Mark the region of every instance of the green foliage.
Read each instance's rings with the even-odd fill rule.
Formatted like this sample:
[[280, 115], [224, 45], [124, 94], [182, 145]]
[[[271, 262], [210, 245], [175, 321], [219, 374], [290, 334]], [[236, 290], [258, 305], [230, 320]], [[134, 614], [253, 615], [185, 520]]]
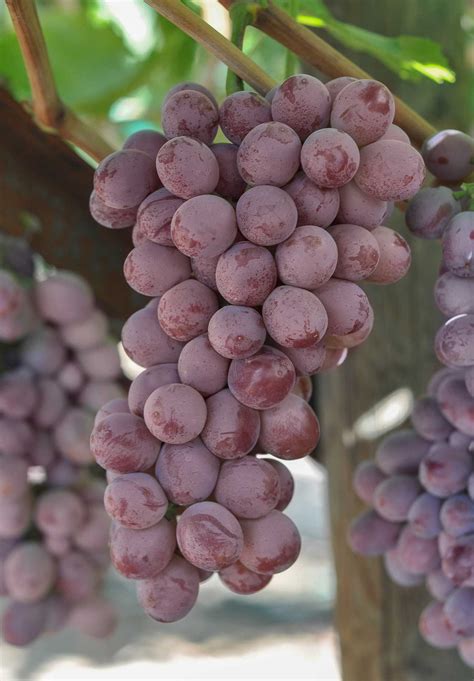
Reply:
[[377, 59], [403, 79], [417, 81], [423, 76], [439, 83], [447, 82], [451, 83], [455, 81], [455, 74], [449, 65], [438, 43], [425, 38], [403, 35], [396, 37], [384, 36], [335, 19], [322, 0], [299, 0], [299, 13], [297, 18], [300, 23], [310, 27], [323, 28], [345, 46], [357, 51], [369, 54]]

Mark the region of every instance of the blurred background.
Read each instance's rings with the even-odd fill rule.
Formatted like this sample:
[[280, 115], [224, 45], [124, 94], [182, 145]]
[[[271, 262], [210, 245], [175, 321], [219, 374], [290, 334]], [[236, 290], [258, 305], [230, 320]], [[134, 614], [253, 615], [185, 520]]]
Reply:
[[[92, 641], [66, 631], [40, 640], [24, 651], [1, 644], [1, 681], [59, 679], [122, 680], [135, 673], [143, 679], [186, 681], [194, 679], [312, 679], [316, 681], [340, 680], [338, 642], [333, 623], [336, 579], [332, 555], [327, 469], [348, 472], [361, 457], [369, 455], [375, 440], [406, 420], [415, 394], [419, 393], [435, 363], [430, 348], [438, 319], [432, 305], [423, 305], [434, 279], [438, 257], [435, 244], [414, 244], [414, 272], [392, 290], [389, 308], [380, 289], [373, 293], [378, 323], [371, 340], [355, 353], [337, 379], [328, 378], [316, 386], [316, 404], [321, 404], [324, 437], [319, 454], [326, 467], [312, 460], [289, 462], [296, 479], [296, 493], [287, 513], [298, 523], [304, 541], [300, 559], [289, 572], [276, 577], [265, 591], [249, 598], [232, 596], [215, 577], [203, 585], [199, 603], [183, 622], [164, 626], [147, 619], [136, 603], [133, 585], [110, 572], [107, 589], [120, 614], [120, 626], [109, 641]], [[210, 88], [220, 102], [225, 95], [226, 68], [140, 0], [42, 0], [38, 5], [58, 89], [64, 102], [87, 120], [112, 144], [118, 147], [126, 136], [143, 127], [160, 127], [160, 107], [165, 91], [181, 80], [195, 80]], [[318, 0], [281, 0], [279, 4], [310, 26], [407, 101], [438, 128], [451, 127], [472, 131], [474, 116], [474, 6], [467, 0], [332, 0], [328, 7]], [[19, 102], [29, 98], [29, 87], [17, 42], [3, 2], [0, 6], [0, 81]], [[280, 45], [250, 27], [246, 35], [244, 50], [278, 80], [293, 72], [308, 70]], [[344, 533], [337, 521], [339, 505], [352, 515], [361, 508], [347, 485], [340, 499], [341, 490], [333, 483], [332, 538], [339, 557], [339, 579], [345, 566]], [[226, 37], [230, 35], [229, 15], [216, 0], [185, 1]], [[419, 342], [412, 352], [400, 351], [407, 328]], [[383, 585], [403, 605], [411, 596], [398, 596], [398, 588]], [[419, 306], [408, 315], [406, 301], [412, 297]], [[396, 213], [392, 218], [403, 233], [402, 218]], [[403, 337], [387, 350], [387, 338]], [[357, 647], [357, 621], [350, 626]], [[339, 398], [331, 401], [337, 387]]]

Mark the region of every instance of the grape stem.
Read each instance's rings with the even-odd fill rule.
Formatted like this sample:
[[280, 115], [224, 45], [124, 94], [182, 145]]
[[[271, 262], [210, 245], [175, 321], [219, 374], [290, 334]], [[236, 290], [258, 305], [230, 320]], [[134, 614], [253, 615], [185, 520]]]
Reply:
[[6, 0], [6, 4], [9, 11], [21, 50], [32, 92], [32, 105], [35, 119], [38, 124], [56, 132], [62, 137], [84, 151], [95, 160], [99, 160], [113, 151], [112, 147], [92, 128], [82, 120], [62, 102], [58, 94], [46, 46], [34, 0]]
[[[321, 71], [326, 75], [332, 78], [343, 76], [351, 76], [357, 78], [371, 78], [371, 76], [309, 29], [299, 23], [287, 13], [270, 0], [266, 0], [251, 4], [258, 5], [254, 14], [254, 26], [296, 54], [300, 59]], [[422, 117], [399, 98], [395, 97], [396, 105], [395, 123], [405, 130], [411, 139], [417, 146], [421, 146], [424, 140], [435, 133], [436, 129]], [[222, 5], [228, 9], [232, 7], [234, 0], [218, 0]]]
[[162, 16], [177, 26], [220, 60], [227, 65], [230, 69], [259, 93], [264, 95], [276, 85], [275, 81], [270, 77], [250, 58], [243, 53], [239, 48], [204, 21], [200, 17], [178, 0], [146, 0], [144, 1]]
[[[251, 13], [248, 0], [239, 0], [230, 7], [229, 12], [231, 23], [231, 41], [239, 50], [243, 51], [243, 47], [245, 36], [246, 27], [253, 24], [254, 19]], [[226, 83], [226, 94], [229, 95], [244, 89], [244, 84], [242, 78], [233, 71], [232, 69], [228, 68]]]

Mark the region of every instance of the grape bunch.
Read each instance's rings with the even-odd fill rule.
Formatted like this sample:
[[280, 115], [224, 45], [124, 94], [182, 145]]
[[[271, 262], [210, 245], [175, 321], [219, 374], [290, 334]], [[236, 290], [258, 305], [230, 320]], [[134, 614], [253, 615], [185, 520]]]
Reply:
[[[133, 248], [124, 262], [124, 276], [132, 289], [152, 299], [126, 321], [121, 333], [124, 350], [143, 370], [131, 385], [127, 400], [114, 400], [99, 411], [90, 444], [97, 462], [107, 470], [106, 510], [113, 520], [110, 543], [112, 562], [121, 575], [137, 581], [138, 600], [149, 616], [170, 623], [185, 616], [195, 604], [200, 582], [216, 571], [226, 587], [239, 594], [254, 594], [294, 563], [300, 550], [300, 536], [292, 521], [283, 513], [293, 493], [292, 476], [282, 461], [309, 456], [319, 441], [319, 421], [309, 404], [312, 375], [341, 365], [350, 349], [366, 340], [375, 321], [369, 299], [358, 283], [364, 280], [385, 285], [400, 280], [410, 265], [410, 250], [403, 237], [382, 224], [395, 202], [413, 196], [424, 180], [424, 162], [403, 131], [393, 124], [395, 100], [383, 84], [370, 80], [338, 79], [325, 85], [310, 75], [293, 75], [265, 98], [248, 91], [232, 93], [219, 107], [209, 90], [191, 82], [178, 85], [167, 94], [161, 111], [164, 134], [146, 129], [131, 136], [120, 150], [105, 158], [96, 169], [90, 203], [91, 213], [100, 224], [112, 229], [132, 227]], [[214, 142], [219, 126], [228, 142]]]
[[106, 317], [96, 308], [91, 289], [83, 279], [69, 272], [49, 272], [42, 278], [36, 273], [32, 256], [28, 259], [20, 244], [10, 244], [8, 250], [9, 257], [0, 273], [0, 298], [2, 302], [0, 359], [2, 370], [0, 376], [0, 594], [11, 599], [3, 613], [1, 627], [4, 640], [13, 645], [28, 645], [42, 633], [56, 631], [67, 625], [94, 636], [105, 636], [114, 629], [116, 616], [110, 605], [100, 594], [102, 576], [110, 558], [104, 549], [111, 523], [103, 507], [104, 484], [95, 476], [100, 470], [95, 466], [89, 443], [96, 410], [105, 399], [121, 397], [124, 393], [118, 382], [120, 367], [116, 344], [107, 338], [108, 324]]
[[[397, 432], [387, 437], [377, 449], [375, 460], [362, 462], [355, 471], [354, 488], [358, 496], [372, 508], [355, 520], [349, 531], [349, 540], [353, 550], [366, 555], [384, 555], [386, 571], [396, 583], [406, 587], [418, 585], [424, 581], [433, 600], [422, 612], [419, 623], [420, 634], [433, 646], [444, 649], [456, 648], [467, 665], [474, 668], [474, 212], [468, 208], [472, 185], [464, 185], [460, 192], [444, 186], [422, 189], [410, 202], [406, 215], [407, 225], [415, 235], [428, 239], [441, 239], [442, 253], [441, 270], [434, 287], [434, 300], [439, 310], [447, 319], [436, 334], [434, 346], [437, 357], [445, 367], [436, 372], [427, 385], [427, 394], [416, 402], [411, 417], [413, 429]], [[428, 168], [439, 180], [457, 183], [474, 167], [474, 140], [461, 132], [443, 131], [427, 141], [422, 151]]]

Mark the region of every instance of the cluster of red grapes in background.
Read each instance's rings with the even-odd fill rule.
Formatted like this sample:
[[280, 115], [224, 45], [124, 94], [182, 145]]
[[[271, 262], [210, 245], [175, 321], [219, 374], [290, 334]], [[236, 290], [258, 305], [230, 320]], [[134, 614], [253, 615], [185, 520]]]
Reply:
[[[442, 253], [441, 270], [434, 287], [434, 299], [438, 308], [447, 319], [436, 334], [434, 351], [444, 367], [433, 376], [427, 387], [427, 394], [416, 402], [411, 418], [413, 429], [390, 434], [379, 446], [374, 461], [366, 461], [359, 465], [354, 475], [354, 488], [359, 497], [373, 508], [357, 518], [350, 529], [349, 540], [353, 550], [366, 555], [384, 555], [386, 570], [394, 581], [403, 586], [415, 586], [425, 581], [433, 600], [422, 612], [419, 624], [420, 632], [427, 642], [438, 648], [457, 648], [465, 663], [474, 668], [474, 213], [470, 208], [471, 185], [463, 185], [465, 191], [456, 191], [446, 186], [422, 189], [410, 202], [406, 215], [407, 225], [415, 235], [428, 239], [441, 239]], [[466, 177], [474, 166], [474, 140], [463, 133], [451, 130], [442, 132], [427, 141], [422, 151], [428, 168], [440, 181], [455, 183]]]
[[[373, 310], [359, 282], [394, 283], [404, 276], [410, 264], [410, 250], [402, 236], [382, 225], [392, 208], [392, 202], [410, 198], [420, 189], [425, 173], [423, 160], [402, 130], [393, 124], [395, 105], [390, 91], [378, 81], [340, 78], [325, 84], [310, 75], [293, 75], [264, 98], [250, 91], [232, 93], [219, 107], [211, 93], [200, 85], [188, 82], [174, 87], [164, 99], [162, 115], [163, 134], [148, 130], [138, 132], [97, 166], [90, 203], [91, 213], [100, 224], [113, 229], [131, 227], [134, 247], [124, 262], [124, 275], [131, 288], [152, 300], [128, 319], [122, 330], [122, 345], [131, 359], [145, 369], [131, 384], [128, 398], [105, 405], [90, 440], [97, 462], [107, 470], [106, 510], [113, 520], [110, 543], [112, 563], [123, 576], [137, 580], [138, 600], [149, 616], [168, 623], [184, 617], [195, 604], [200, 582], [216, 571], [225, 585], [238, 594], [256, 593], [295, 562], [300, 550], [300, 536], [292, 521], [282, 513], [292, 496], [293, 480], [285, 465], [262, 454], [289, 461], [309, 455], [319, 442], [319, 423], [309, 403], [312, 375], [341, 365], [350, 349], [366, 340], [373, 326]], [[228, 143], [214, 143], [219, 125]]]
[[9, 260], [0, 271], [0, 330], [2, 371], [0, 375], [0, 595], [10, 597], [1, 619], [2, 637], [12, 645], [27, 645], [42, 634], [70, 626], [92, 636], [105, 637], [114, 629], [116, 617], [114, 610], [101, 594], [102, 577], [110, 561], [106, 546], [110, 521], [103, 507], [104, 482], [93, 475], [94, 462], [89, 443], [96, 410], [103, 401], [125, 394], [118, 383], [120, 368], [117, 346], [107, 337], [108, 324], [104, 315], [96, 308], [90, 287], [83, 279], [69, 272], [48, 272], [40, 279], [36, 276], [32, 254], [23, 243], [8, 243]]

